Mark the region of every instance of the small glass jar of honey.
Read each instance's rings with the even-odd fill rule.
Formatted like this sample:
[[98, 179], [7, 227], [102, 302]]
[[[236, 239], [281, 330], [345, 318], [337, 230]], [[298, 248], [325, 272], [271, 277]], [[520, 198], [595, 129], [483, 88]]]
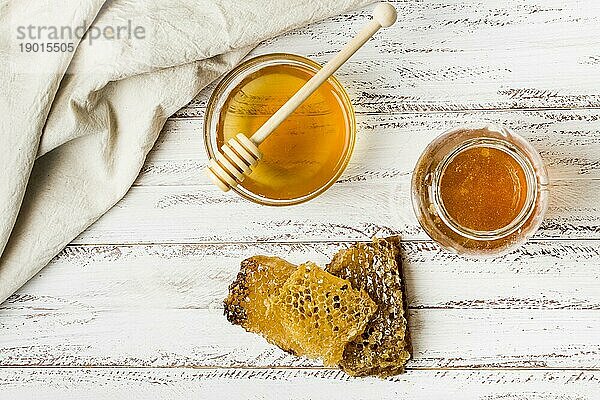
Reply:
[[462, 254], [481, 256], [492, 256], [508, 252], [524, 242], [539, 228], [547, 208], [548, 196], [548, 177], [539, 153], [523, 138], [505, 128], [491, 125], [481, 125], [454, 129], [443, 134], [430, 143], [418, 161], [412, 177], [412, 197], [413, 207], [420, 224], [430, 237], [446, 248]]
[[[354, 147], [356, 131], [355, 114], [347, 92], [335, 77], [330, 77], [259, 146], [263, 157], [251, 174], [233, 190], [246, 199], [265, 205], [281, 206], [298, 204], [316, 197], [336, 182], [348, 164]], [[276, 53], [256, 57], [245, 61], [225, 76], [217, 86], [209, 101], [205, 119], [205, 144], [209, 157], [213, 158], [220, 147], [231, 138], [240, 133], [250, 137], [322, 67], [310, 59], [290, 54]]]

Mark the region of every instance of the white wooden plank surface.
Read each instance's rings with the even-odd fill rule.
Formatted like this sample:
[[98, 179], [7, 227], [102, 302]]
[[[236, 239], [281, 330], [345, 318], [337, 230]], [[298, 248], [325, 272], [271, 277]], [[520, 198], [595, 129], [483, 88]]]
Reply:
[[[429, 0], [423, 1], [406, 0], [394, 2], [399, 10], [398, 23], [369, 43], [336, 74], [349, 91], [358, 112], [381, 113], [415, 111], [432, 111], [498, 109], [598, 107], [600, 103], [600, 3], [593, 0], [566, 1], [562, 0], [524, 1], [520, 0], [488, 1]], [[255, 54], [271, 52], [294, 52], [312, 57], [323, 62], [354, 34], [368, 16], [367, 12], [353, 13], [307, 27], [270, 41], [258, 49]], [[204, 92], [197, 100], [176, 114], [182, 116], [202, 115], [209, 92]]]
[[93, 368], [89, 369], [73, 368], [26, 368], [22, 369], [0, 369], [0, 390], [9, 399], [16, 398], [41, 400], [54, 399], [111, 399], [164, 399], [183, 398], [206, 399], [277, 399], [292, 398], [298, 400], [325, 399], [330, 400], [361, 400], [371, 398], [394, 400], [405, 398], [420, 400], [463, 399], [468, 400], [503, 400], [510, 399], [547, 400], [595, 400], [600, 389], [598, 371], [463, 371], [459, 370], [441, 371], [411, 371], [407, 374], [384, 381], [373, 379], [351, 379], [339, 371], [302, 369], [194, 369], [172, 368], [159, 369], [137, 368]]
[[[290, 355], [269, 344], [263, 339], [227, 322], [220, 309], [177, 309], [141, 307], [127, 310], [68, 309], [62, 310], [5, 310], [0, 317], [2, 353], [0, 365], [9, 367], [22, 366], [48, 366], [207, 367], [261, 367], [322, 366], [319, 362]], [[413, 358], [407, 365], [411, 368], [537, 368], [600, 369], [600, 327], [597, 310], [576, 310], [424, 309], [408, 311], [413, 347]]]
[[[375, 114], [358, 114], [357, 119], [358, 138], [354, 155], [341, 181], [345, 182], [358, 181], [367, 182], [378, 181], [388, 182], [397, 180], [401, 176], [410, 174], [419, 156], [430, 141], [444, 131], [457, 126], [485, 121], [506, 125], [529, 140], [542, 155], [552, 181], [591, 179], [600, 179], [600, 110], [570, 110], [512, 111], [490, 111], [423, 113], [408, 113], [388, 115]], [[163, 185], [209, 185], [208, 180], [199, 172], [206, 162], [203, 140], [203, 119], [194, 117], [184, 119], [176, 118], [168, 121], [154, 149], [150, 153], [136, 185], [146, 186]]]
[[423, 400], [461, 399], [468, 400], [515, 400], [519, 399], [538, 400], [595, 400], [600, 390], [600, 378], [597, 371], [528, 371], [524, 370], [500, 371], [411, 371], [407, 374], [384, 381], [373, 379], [351, 379], [339, 371], [302, 369], [255, 369], [111, 368], [27, 368], [23, 369], [0, 369], [0, 389], [6, 398], [41, 400], [120, 399], [169, 399], [177, 398], [245, 400], [250, 399], [277, 399], [292, 398], [296, 400], [326, 399], [331, 400], [361, 400], [369, 398], [384, 400], [410, 399]]
[[[340, 243], [299, 244], [250, 244], [111, 246], [70, 246], [35, 280], [4, 304], [0, 318], [0, 366], [177, 366], [196, 367], [253, 366], [313, 366], [319, 364], [287, 355], [260, 339], [228, 324], [222, 315], [221, 302], [238, 269], [239, 260], [257, 252], [284, 256], [297, 263], [307, 259], [324, 262], [340, 247]], [[600, 352], [598, 314], [599, 305], [598, 280], [599, 241], [530, 242], [512, 255], [483, 262], [454, 257], [428, 242], [403, 242], [410, 309], [410, 322], [415, 340], [415, 357], [410, 368], [488, 367], [596, 368]]]
[[[132, 188], [127, 196], [98, 222], [75, 240], [75, 244], [126, 243], [170, 243], [300, 241], [332, 241], [367, 240], [374, 235], [401, 234], [405, 240], [423, 240], [428, 238], [416, 221], [410, 200], [410, 175], [403, 175], [392, 181], [384, 182], [355, 182], [337, 184], [316, 199], [301, 205], [283, 208], [266, 207], [250, 203], [231, 193], [225, 195], [214, 186], [144, 186]], [[535, 238], [600, 239], [600, 180], [579, 180], [557, 183], [551, 187], [551, 202], [545, 221]]]
[[[102, 310], [159, 309], [207, 309], [220, 308], [228, 287], [238, 273], [240, 260], [255, 254], [270, 254], [284, 257], [296, 263], [312, 260], [323, 265], [346, 243], [251, 243], [247, 244], [113, 245], [70, 246], [33, 280], [1, 306], [0, 318], [3, 312], [36, 312], [40, 310], [51, 312]], [[495, 309], [577, 309], [600, 310], [600, 293], [597, 282], [600, 278], [600, 240], [570, 240], [529, 242], [508, 256], [480, 261], [454, 256], [430, 242], [402, 242], [405, 275], [410, 308]]]
[[[199, 173], [205, 162], [201, 120], [213, 85], [170, 119], [135, 185], [126, 198], [57, 257], [40, 275], [0, 306], [0, 399], [91, 398], [290, 398], [539, 399], [598, 399], [600, 391], [600, 79], [600, 3], [593, 0], [499, 1], [409, 0], [395, 2], [400, 12], [398, 25], [375, 39], [336, 74], [349, 91], [357, 112], [359, 138], [355, 154], [345, 174], [325, 195], [305, 205], [288, 208], [264, 208], [218, 192]], [[321, 368], [316, 362], [290, 356], [240, 328], [229, 325], [222, 315], [221, 302], [242, 258], [258, 253], [281, 255], [299, 263], [308, 259], [323, 263], [339, 248], [354, 240], [367, 240], [373, 235], [402, 234], [415, 356], [406, 375], [387, 380], [350, 378], [340, 372]], [[433, 137], [452, 126], [485, 120], [505, 124], [529, 139], [542, 155], [552, 178], [549, 216], [534, 240], [507, 256], [482, 262], [451, 255], [428, 240], [414, 219], [408, 198], [410, 173], [419, 154]], [[253, 54], [281, 51], [306, 55], [324, 63], [362, 24], [369, 11], [359, 11], [318, 23], [265, 42]]]

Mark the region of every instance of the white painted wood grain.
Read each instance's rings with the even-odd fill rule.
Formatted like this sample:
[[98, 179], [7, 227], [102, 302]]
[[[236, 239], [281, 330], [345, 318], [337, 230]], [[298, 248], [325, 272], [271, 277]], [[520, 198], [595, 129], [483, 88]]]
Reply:
[[74, 242], [81, 244], [90, 243], [218, 242], [357, 240], [369, 239], [374, 234], [382, 235], [400, 233], [408, 240], [422, 240], [427, 238], [416, 222], [410, 202], [410, 175], [416, 161], [425, 147], [436, 135], [453, 126], [484, 120], [503, 123], [529, 139], [541, 153], [548, 167], [552, 185], [548, 216], [537, 236], [541, 238], [600, 238], [600, 111], [594, 110], [569, 111], [436, 113], [359, 116], [359, 138], [353, 159], [338, 183], [322, 196], [304, 205], [280, 209], [258, 206], [241, 199], [232, 193], [223, 194], [202, 176], [201, 168], [207, 161], [203, 148], [201, 119], [172, 120], [168, 123], [155, 149], [150, 155], [138, 183], [123, 201]]
[[251, 399], [338, 400], [362, 400], [367, 399], [390, 400], [406, 399], [425, 400], [459, 399], [470, 400], [596, 400], [600, 389], [600, 378], [597, 371], [466, 371], [462, 370], [436, 371], [410, 371], [404, 375], [386, 380], [349, 378], [339, 371], [303, 369], [232, 369], [133, 368], [26, 368], [22, 369], [0, 369], [0, 390], [7, 399], [63, 400], [166, 399], [181, 398], [247, 400]]
[[[224, 317], [221, 309], [170, 309], [145, 307], [136, 309], [109, 310], [87, 309], [44, 310], [4, 310], [0, 315], [0, 365], [10, 367], [25, 366], [212, 367], [276, 367], [321, 366], [319, 362], [289, 355], [256, 335], [247, 333], [240, 327], [231, 325]], [[418, 309], [409, 311], [409, 323], [412, 338], [414, 359], [407, 366], [414, 368], [569, 368], [600, 369], [600, 327], [597, 310]]]
[[[81, 236], [31, 282], [0, 307], [0, 399], [202, 398], [389, 399], [597, 399], [600, 395], [600, 269], [600, 2], [589, 0], [504, 1], [408, 0], [396, 1], [401, 16], [392, 31], [379, 35], [336, 74], [347, 88], [358, 113], [359, 142], [346, 174], [325, 195], [305, 205], [281, 209], [262, 207], [220, 193], [200, 177], [205, 160], [202, 135], [202, 118], [213, 84], [168, 122], [134, 187], [122, 202]], [[349, 241], [397, 233], [402, 234], [415, 356], [406, 375], [387, 380], [349, 378], [339, 371], [321, 369], [316, 362], [290, 356], [257, 337], [227, 323], [220, 308], [226, 289], [238, 270], [240, 260], [255, 253], [276, 254], [298, 262], [311, 259], [322, 263]], [[552, 177], [552, 200], [547, 220], [535, 239], [509, 255], [495, 260], [475, 261], [448, 254], [429, 241], [415, 222], [408, 199], [410, 172], [423, 147], [437, 134], [455, 125], [485, 120], [502, 123], [529, 139], [542, 154]], [[362, 25], [369, 11], [340, 16], [270, 40], [254, 51], [253, 55], [277, 51], [294, 52], [324, 62]]]
[[[214, 186], [134, 186], [126, 197], [89, 229], [74, 240], [76, 244], [245, 242], [279, 242], [368, 240], [373, 236], [399, 234], [406, 240], [423, 240], [428, 238], [416, 221], [410, 199], [410, 176], [404, 175], [390, 182], [369, 182], [357, 181], [333, 185], [327, 192], [312, 201], [294, 207], [266, 207], [249, 202], [231, 193], [224, 194]], [[600, 239], [600, 180], [578, 180], [559, 183], [551, 187], [550, 207], [542, 227], [536, 234], [536, 238], [581, 239]]]
[[[96, 310], [136, 310], [143, 309], [220, 308], [228, 287], [239, 271], [240, 260], [256, 254], [276, 255], [300, 264], [310, 259], [324, 266], [345, 243], [250, 243], [248, 244], [112, 245], [70, 246], [33, 280], [0, 307], [0, 313], [10, 310], [36, 312], [40, 310], [63, 313]], [[572, 241], [531, 242], [507, 256], [481, 261], [454, 256], [430, 242], [403, 242], [402, 247], [409, 308], [499, 309], [579, 309], [600, 310], [600, 241]]]
[[[357, 116], [357, 139], [356, 150], [345, 173], [341, 178], [342, 182], [359, 181], [364, 182], [381, 181], [392, 182], [412, 172], [418, 158], [429, 142], [444, 131], [458, 126], [486, 121], [507, 126], [530, 141], [541, 154], [553, 182], [565, 180], [600, 179], [600, 110], [549, 110], [543, 111], [483, 111], [469, 112], [413, 113], [386, 115], [376, 114], [362, 114]], [[203, 137], [203, 118], [169, 119], [143, 168], [135, 185], [211, 185], [201, 172], [207, 161]]]
[[[35, 280], [9, 299], [0, 312], [0, 366], [152, 366], [223, 367], [316, 366], [313, 362], [287, 355], [259, 338], [227, 323], [220, 308], [228, 286], [239, 269], [239, 260], [255, 253], [280, 255], [297, 262], [311, 259], [324, 263], [343, 243], [261, 244], [245, 244], [116, 246], [70, 246]], [[598, 302], [598, 265], [600, 241], [532, 242], [514, 253], [499, 259], [482, 262], [454, 257], [428, 242], [403, 243], [407, 282], [411, 310], [409, 319], [415, 343], [415, 357], [411, 368], [497, 367], [596, 368], [600, 356]]]
[[[541, 1], [501, 0], [483, 1], [434, 0], [420, 1], [406, 0], [395, 2], [399, 12], [398, 22], [387, 31], [381, 33], [336, 74], [348, 89], [357, 111], [375, 113], [415, 111], [428, 111], [497, 109], [599, 107], [600, 100], [600, 4], [593, 0], [577, 1], [549, 0]], [[359, 14], [353, 13], [302, 29], [269, 41], [253, 53], [259, 54], [277, 51], [292, 52], [312, 57], [323, 63], [333, 55], [357, 30], [368, 16], [368, 11]], [[209, 91], [205, 91], [177, 115], [184, 116], [202, 115]]]

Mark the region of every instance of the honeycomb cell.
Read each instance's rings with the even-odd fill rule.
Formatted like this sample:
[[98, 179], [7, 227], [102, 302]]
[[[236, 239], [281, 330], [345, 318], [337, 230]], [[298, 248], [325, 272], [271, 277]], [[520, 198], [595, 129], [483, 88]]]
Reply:
[[[347, 345], [340, 365], [347, 373], [357, 376], [375, 375], [384, 376], [394, 375], [402, 372], [406, 363], [411, 355], [411, 347], [405, 315], [406, 306], [404, 286], [402, 279], [399, 241], [396, 237], [386, 239], [373, 239], [372, 243], [363, 244], [359, 243], [337, 253], [326, 269], [330, 273], [349, 281], [355, 290], [365, 290], [378, 307], [377, 311], [370, 319], [363, 333]], [[343, 307], [339, 310], [344, 314], [348, 311]]]
[[[326, 366], [336, 366], [341, 361], [346, 345], [357, 336], [361, 334], [370, 318], [375, 312], [377, 307], [364, 290], [350, 288], [347, 281], [339, 278], [328, 273], [313, 263], [301, 264], [281, 288], [278, 295], [271, 298], [272, 302], [270, 308], [274, 320], [278, 320], [286, 330], [291, 340], [301, 348], [301, 355], [311, 358], [321, 358]], [[305, 306], [298, 306], [287, 301], [288, 293], [299, 293], [304, 302]], [[336, 301], [356, 311], [349, 314], [341, 312], [332, 305]], [[314, 301], [325, 291], [328, 295], [325, 302]], [[308, 317], [308, 311], [318, 320]]]

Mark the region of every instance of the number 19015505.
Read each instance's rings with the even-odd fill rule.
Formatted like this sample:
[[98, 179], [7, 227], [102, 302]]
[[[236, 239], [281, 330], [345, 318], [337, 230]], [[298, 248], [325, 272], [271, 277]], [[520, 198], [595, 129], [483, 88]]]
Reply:
[[46, 43], [35, 43], [20, 43], [19, 46], [21, 52], [25, 53], [36, 52], [34, 53], [42, 52], [49, 53], [70, 52], [74, 51], [74, 43], [60, 43], [56, 42], [54, 43], [50, 42]]

